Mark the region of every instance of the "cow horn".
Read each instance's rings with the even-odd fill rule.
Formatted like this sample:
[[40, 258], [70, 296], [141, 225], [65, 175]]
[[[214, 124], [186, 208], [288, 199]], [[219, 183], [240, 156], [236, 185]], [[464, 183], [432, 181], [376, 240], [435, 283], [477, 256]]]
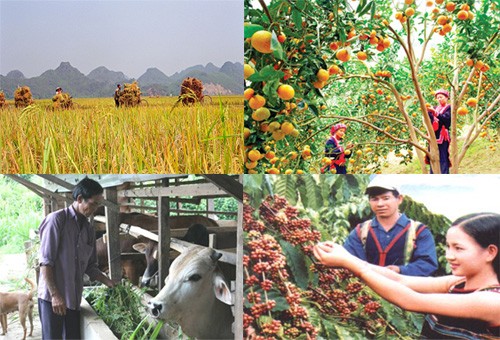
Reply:
[[217, 262], [222, 256], [223, 254], [216, 251], [213, 251], [210, 256], [210, 258], [211, 258], [213, 262]]

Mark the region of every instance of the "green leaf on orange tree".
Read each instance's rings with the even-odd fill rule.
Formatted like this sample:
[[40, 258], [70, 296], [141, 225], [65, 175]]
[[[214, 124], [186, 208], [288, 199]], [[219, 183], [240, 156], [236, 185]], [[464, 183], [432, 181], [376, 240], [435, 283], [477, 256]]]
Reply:
[[373, 6], [374, 8], [374, 3], [372, 2], [370, 2], [363, 7], [362, 6], [364, 2], [365, 1], [361, 2], [357, 9], [358, 15], [361, 16], [367, 13]]
[[256, 24], [244, 24], [244, 39], [251, 38], [254, 33], [261, 30], [264, 30], [264, 27], [260, 25]]
[[280, 79], [284, 76], [284, 72], [277, 70], [274, 69], [273, 65], [268, 65], [263, 68], [260, 71], [256, 72], [249, 77], [248, 80], [254, 82], [270, 81], [276, 79]]
[[[300, 29], [302, 24], [302, 16], [301, 12], [297, 10], [293, 10], [292, 13], [292, 19], [294, 24], [297, 29]], [[300, 1], [296, 3], [298, 4]]]
[[271, 43], [271, 48], [273, 52], [273, 56], [279, 60], [283, 60], [284, 59], [284, 55], [282, 47], [278, 39], [276, 34], [273, 30], [272, 34]]
[[277, 89], [280, 84], [280, 83], [279, 79], [271, 79], [273, 80], [266, 81], [266, 83], [262, 90], [266, 98], [267, 102], [267, 107], [275, 107], [278, 103]]

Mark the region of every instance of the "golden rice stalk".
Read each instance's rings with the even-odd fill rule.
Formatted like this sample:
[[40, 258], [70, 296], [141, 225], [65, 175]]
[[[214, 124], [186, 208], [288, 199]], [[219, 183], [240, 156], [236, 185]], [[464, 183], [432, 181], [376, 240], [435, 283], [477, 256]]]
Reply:
[[7, 106], [7, 105], [4, 92], [2, 91], [0, 91], [0, 108], [8, 107]]
[[193, 78], [187, 77], [189, 78], [184, 79], [181, 85], [181, 91], [179, 96], [179, 100], [181, 100], [184, 105], [191, 105], [197, 102], [203, 102], [203, 86], [201, 80], [195, 79], [197, 78]]
[[72, 96], [67, 93], [60, 93], [55, 95], [52, 99], [53, 103], [53, 108], [56, 109], [69, 109], [73, 107]]
[[29, 87], [27, 86], [23, 86], [17, 88], [14, 93], [15, 105], [16, 108], [23, 108], [33, 103], [32, 95]]
[[141, 92], [136, 80], [133, 83], [129, 84], [124, 84], [124, 89], [120, 92], [119, 97], [119, 101], [121, 106], [131, 107], [139, 105], [141, 102]]

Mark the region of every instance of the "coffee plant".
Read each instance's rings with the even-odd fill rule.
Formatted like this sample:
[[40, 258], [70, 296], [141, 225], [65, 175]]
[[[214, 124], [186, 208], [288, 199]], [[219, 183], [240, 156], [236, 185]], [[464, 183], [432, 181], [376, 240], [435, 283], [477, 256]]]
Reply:
[[322, 232], [295, 206], [291, 205], [285, 197], [278, 195], [269, 195], [257, 204], [252, 205], [253, 199], [245, 192], [244, 197], [244, 215], [245, 249], [243, 262], [244, 266], [244, 321], [245, 337], [252, 336], [256, 339], [270, 339], [281, 338], [285, 339], [348, 338], [360, 339], [386, 337], [401, 338], [406, 336], [417, 337], [420, 320], [416, 314], [408, 313], [380, 299], [348, 270], [327, 267], [316, 262], [312, 254], [312, 246], [323, 239]]

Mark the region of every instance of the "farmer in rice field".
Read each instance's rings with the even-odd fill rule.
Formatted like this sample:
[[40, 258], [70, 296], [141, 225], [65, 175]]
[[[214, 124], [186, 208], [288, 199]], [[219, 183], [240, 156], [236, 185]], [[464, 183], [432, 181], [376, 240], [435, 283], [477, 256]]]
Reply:
[[350, 142], [345, 149], [342, 145], [341, 142], [346, 132], [347, 126], [341, 123], [337, 124], [333, 125], [330, 131], [331, 135], [327, 141], [325, 147], [325, 157], [331, 158], [331, 163], [321, 168], [321, 173], [331, 172], [332, 164], [335, 168], [337, 174], [346, 174], [346, 158], [350, 157], [351, 153], [350, 149], [354, 146]]
[[437, 269], [438, 265], [435, 244], [432, 234], [422, 223], [409, 219], [406, 215], [399, 212], [399, 206], [403, 200], [403, 196], [398, 188], [379, 175], [370, 182], [365, 192], [368, 196], [371, 209], [375, 216], [374, 218], [359, 224], [351, 232], [345, 242], [344, 247], [348, 252], [369, 263], [381, 266], [402, 274], [412, 276], [431, 276]]
[[[437, 106], [433, 108], [431, 107], [427, 110], [432, 123], [439, 150], [440, 166], [440, 170], [441, 174], [449, 174], [449, 167], [451, 166], [451, 162], [449, 156], [450, 135], [449, 130], [451, 123], [451, 107], [448, 102], [449, 98], [449, 92], [443, 89], [440, 89], [435, 92], [435, 97], [438, 102]], [[430, 173], [434, 173], [431, 166]], [[425, 162], [429, 163], [428, 157]]]
[[117, 88], [115, 90], [114, 96], [115, 106], [118, 108], [120, 105], [119, 99], [121, 94], [121, 85], [119, 84], [117, 84]]
[[446, 257], [451, 269], [451, 275], [439, 277], [421, 277], [417, 278], [399, 274], [385, 268], [372, 265], [350, 254], [342, 246], [329, 241], [317, 244], [313, 250], [314, 255], [323, 265], [347, 268], [384, 299], [406, 310], [427, 314], [421, 332], [421, 338], [440, 339], [498, 339], [500, 335], [500, 268], [499, 257], [500, 215], [492, 213], [477, 213], [464, 216], [453, 222], [446, 235]]
[[61, 87], [57, 87], [56, 90], [56, 95], [62, 94], [63, 91]]
[[53, 212], [46, 216], [39, 227], [40, 243], [39, 257], [40, 271], [38, 290], [38, 303], [41, 322], [43, 339], [80, 339], [80, 304], [82, 297], [84, 273], [88, 275], [90, 279], [99, 281], [110, 287], [116, 286], [114, 282], [98, 269], [95, 244], [95, 231], [88, 219], [103, 202], [103, 189], [99, 183], [86, 177], [75, 186], [72, 193], [74, 201], [69, 207]]

